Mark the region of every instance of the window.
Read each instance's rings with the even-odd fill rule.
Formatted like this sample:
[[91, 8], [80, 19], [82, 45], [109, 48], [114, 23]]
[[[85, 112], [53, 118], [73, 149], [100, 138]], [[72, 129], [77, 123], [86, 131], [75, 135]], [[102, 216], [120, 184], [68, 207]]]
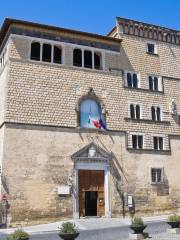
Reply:
[[98, 103], [94, 100], [90, 99], [85, 99], [87, 100], [83, 100], [80, 105], [80, 127], [92, 128], [96, 128], [96, 127], [93, 122], [99, 120], [101, 117], [101, 109]]
[[153, 139], [154, 150], [163, 150], [163, 137], [154, 136]]
[[49, 44], [43, 44], [42, 59], [42, 61], [47, 62], [51, 62], [51, 45]]
[[138, 78], [136, 73], [133, 73], [127, 72], [126, 76], [127, 86], [127, 87], [132, 88], [138, 88]]
[[84, 53], [84, 67], [88, 68], [92, 68], [92, 52], [87, 50], [85, 50]]
[[94, 68], [98, 70], [102, 69], [101, 62], [102, 56], [101, 58], [101, 53], [97, 52], [95, 52], [94, 55]]
[[151, 54], [157, 54], [157, 48], [155, 44], [151, 43], [147, 43], [147, 52]]
[[130, 104], [130, 117], [133, 119], [140, 119], [140, 107], [141, 106], [137, 105]]
[[[32, 42], [31, 45], [31, 57], [30, 55], [31, 60], [35, 60], [38, 61], [42, 60], [43, 62], [47, 62], [51, 63], [62, 64], [62, 48], [59, 46], [55, 46], [45, 43], [42, 44], [42, 48], [41, 49], [41, 44], [38, 42]], [[42, 59], [41, 58], [42, 55]]]
[[54, 46], [54, 52], [53, 59], [53, 63], [61, 64], [62, 62], [62, 52], [61, 47], [57, 46]]
[[132, 135], [132, 148], [135, 149], [142, 149], [143, 147], [143, 136], [141, 135]]
[[152, 168], [151, 171], [151, 182], [154, 183], [162, 183], [163, 181], [163, 169], [161, 168]]
[[94, 52], [90, 50], [88, 50], [74, 49], [73, 58], [73, 65], [79, 67], [91, 68], [92, 69], [101, 70], [102, 68], [102, 54], [99, 52]]
[[160, 107], [156, 107], [152, 106], [151, 108], [151, 112], [152, 120], [155, 121], [161, 121], [161, 111]]
[[33, 60], [40, 61], [40, 43], [38, 42], [33, 42], [31, 45], [31, 59]]
[[158, 88], [159, 84], [158, 77], [154, 76], [149, 76], [149, 89], [155, 91], [159, 91], [159, 86]]
[[82, 53], [81, 49], [74, 49], [73, 56], [73, 65], [75, 66], [82, 67]]

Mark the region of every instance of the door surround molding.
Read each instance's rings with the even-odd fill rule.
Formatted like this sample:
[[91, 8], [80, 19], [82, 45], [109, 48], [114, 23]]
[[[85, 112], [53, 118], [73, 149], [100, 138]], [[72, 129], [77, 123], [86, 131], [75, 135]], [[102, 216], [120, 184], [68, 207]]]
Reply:
[[[77, 219], [78, 217], [79, 219], [79, 207], [78, 186], [78, 170], [103, 170], [104, 172], [104, 184], [105, 204], [105, 217], [110, 219], [111, 215], [111, 204], [110, 173], [110, 161], [112, 157], [112, 155], [101, 148], [94, 143], [90, 143], [90, 144], [86, 146], [71, 156], [71, 157], [74, 162], [72, 185], [73, 195], [72, 193], [73, 201], [73, 218]], [[92, 146], [96, 149], [97, 153], [94, 157], [88, 157], [88, 151]]]

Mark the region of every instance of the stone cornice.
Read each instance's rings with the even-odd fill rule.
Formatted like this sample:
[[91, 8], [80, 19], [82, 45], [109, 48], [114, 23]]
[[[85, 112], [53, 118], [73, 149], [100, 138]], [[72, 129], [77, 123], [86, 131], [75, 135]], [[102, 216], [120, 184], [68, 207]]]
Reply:
[[[173, 44], [180, 45], [180, 31], [175, 30], [159, 26], [151, 24], [145, 23], [140, 22], [128, 19], [121, 18], [117, 17], [117, 29], [120, 35], [121, 34], [125, 34], [132, 35], [144, 38], [147, 38], [152, 40], [165, 42]], [[111, 35], [111, 31], [108, 35], [109, 36]]]

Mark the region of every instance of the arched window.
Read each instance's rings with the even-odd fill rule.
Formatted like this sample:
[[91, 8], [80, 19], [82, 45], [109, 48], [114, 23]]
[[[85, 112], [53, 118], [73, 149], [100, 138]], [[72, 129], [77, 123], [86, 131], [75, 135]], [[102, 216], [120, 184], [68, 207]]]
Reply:
[[130, 114], [131, 118], [135, 119], [133, 118], [135, 118], [134, 105], [132, 103], [130, 106]]
[[54, 50], [53, 61], [54, 63], [61, 64], [62, 62], [62, 50], [60, 46], [54, 46]]
[[98, 70], [102, 69], [102, 65], [101, 67], [102, 63], [101, 65], [102, 58], [101, 53], [97, 52], [94, 52], [94, 68]]
[[51, 62], [51, 45], [49, 44], [43, 44], [42, 59], [42, 61], [47, 62]]
[[84, 53], [84, 67], [87, 68], [92, 68], [92, 52], [88, 50], [85, 50]]
[[153, 121], [161, 121], [161, 111], [160, 107], [156, 107], [152, 106], [151, 108], [152, 118]]
[[82, 67], [82, 53], [81, 49], [74, 49], [73, 54], [73, 65], [75, 66]]
[[161, 111], [159, 107], [157, 107], [156, 113], [157, 117], [157, 121], [161, 121]]
[[152, 120], [155, 121], [156, 119], [155, 107], [152, 106], [151, 109]]
[[138, 105], [136, 105], [136, 119], [140, 119], [140, 106]]
[[87, 100], [83, 100], [80, 104], [80, 127], [93, 128], [99, 128], [96, 126], [96, 122], [98, 122], [101, 118], [101, 108], [99, 104], [94, 100], [90, 99], [85, 99]]
[[34, 42], [32, 43], [31, 44], [31, 59], [33, 60], [40, 61], [40, 43], [38, 42]]
[[132, 81], [131, 74], [129, 73], [127, 73], [127, 86], [131, 88], [132, 88]]
[[133, 88], [137, 88], [138, 84], [137, 74], [133, 74]]
[[154, 90], [158, 91], [158, 78], [156, 77], [154, 77]]
[[140, 119], [141, 115], [140, 117], [140, 105], [138, 105], [130, 104], [130, 115], [131, 119]]
[[149, 89], [152, 90], [153, 90], [153, 79], [150, 75], [149, 77]]

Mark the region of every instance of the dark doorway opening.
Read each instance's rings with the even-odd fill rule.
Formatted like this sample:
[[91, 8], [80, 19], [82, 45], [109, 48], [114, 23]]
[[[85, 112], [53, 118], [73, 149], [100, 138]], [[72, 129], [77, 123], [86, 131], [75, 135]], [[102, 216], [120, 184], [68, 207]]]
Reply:
[[97, 216], [97, 198], [98, 196], [97, 191], [86, 191], [85, 194], [85, 216]]

